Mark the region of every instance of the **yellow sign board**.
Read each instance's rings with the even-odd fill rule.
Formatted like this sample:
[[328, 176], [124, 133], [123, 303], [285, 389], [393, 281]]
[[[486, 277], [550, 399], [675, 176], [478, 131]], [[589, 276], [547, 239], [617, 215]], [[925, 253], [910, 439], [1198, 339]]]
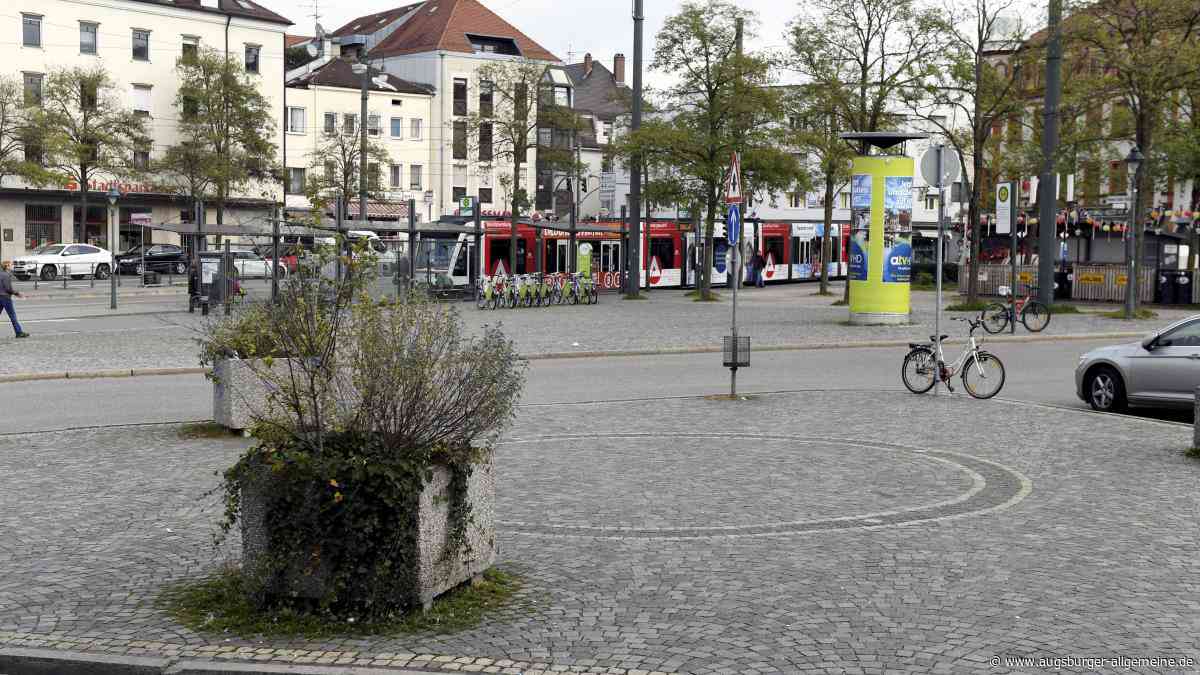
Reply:
[[1124, 274], [1120, 274], [1116, 278], [1115, 284], [1119, 286], [1123, 286], [1127, 284], [1128, 280], [1128, 276]]
[[1020, 272], [1017, 276], [1018, 280], [1025, 283], [1029, 283], [1033, 281], [1033, 274], [1029, 272]]
[[1104, 274], [1094, 273], [1080, 273], [1075, 276], [1075, 282], [1082, 284], [1103, 284], [1105, 280]]

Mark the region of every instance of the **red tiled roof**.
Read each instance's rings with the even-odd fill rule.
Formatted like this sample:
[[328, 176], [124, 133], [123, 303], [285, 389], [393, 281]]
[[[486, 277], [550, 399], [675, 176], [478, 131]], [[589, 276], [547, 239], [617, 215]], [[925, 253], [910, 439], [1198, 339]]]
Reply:
[[313, 39], [311, 36], [285, 35], [285, 47], [290, 48], [307, 42]]
[[341, 27], [329, 34], [330, 37], [341, 37], [360, 33], [369, 34], [376, 32], [388, 24], [403, 16], [422, 3], [418, 2], [389, 10], [359, 17], [351, 20]]
[[377, 57], [418, 53], [439, 50], [464, 53], [475, 53], [467, 34], [512, 39], [524, 57], [539, 60], [560, 61], [556, 56], [476, 0], [426, 0], [404, 24], [371, 50], [371, 55]]
[[[177, 7], [227, 15], [257, 19], [277, 24], [292, 25], [290, 20], [258, 4], [252, 0], [218, 0], [218, 8], [204, 7], [199, 0], [174, 0], [173, 5]], [[140, 3], [162, 5], [161, 0], [133, 0]]]

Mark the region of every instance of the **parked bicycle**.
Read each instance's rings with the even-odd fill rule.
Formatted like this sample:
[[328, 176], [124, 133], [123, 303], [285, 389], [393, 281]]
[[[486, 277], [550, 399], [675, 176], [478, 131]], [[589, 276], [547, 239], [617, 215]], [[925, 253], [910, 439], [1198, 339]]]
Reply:
[[496, 288], [493, 279], [489, 277], [483, 277], [477, 282], [476, 291], [476, 304], [478, 309], [484, 309], [490, 306], [495, 308], [496, 294]]
[[[1040, 332], [1048, 326], [1051, 318], [1051, 309], [1033, 297], [1037, 290], [1038, 286], [1029, 286], [1025, 298], [1016, 300], [1015, 307], [1002, 302], [990, 303], [979, 316], [984, 328], [987, 332], [995, 334], [1003, 331], [1008, 327], [1010, 322], [1016, 323], [1014, 311], [1019, 314], [1022, 324], [1031, 332]], [[1012, 291], [1003, 286], [1001, 295], [1007, 297]]]
[[902, 378], [905, 385], [912, 393], [920, 394], [928, 392], [939, 378], [953, 393], [952, 379], [957, 373], [961, 378], [965, 389], [973, 398], [988, 399], [998, 394], [1005, 382], [1005, 367], [997, 356], [979, 348], [974, 331], [982, 325], [984, 321], [964, 318], [953, 318], [969, 323], [968, 341], [962, 353], [948, 365], [940, 342], [950, 336], [942, 335], [941, 340], [931, 335], [929, 343], [909, 343], [910, 351], [905, 357], [902, 368]]

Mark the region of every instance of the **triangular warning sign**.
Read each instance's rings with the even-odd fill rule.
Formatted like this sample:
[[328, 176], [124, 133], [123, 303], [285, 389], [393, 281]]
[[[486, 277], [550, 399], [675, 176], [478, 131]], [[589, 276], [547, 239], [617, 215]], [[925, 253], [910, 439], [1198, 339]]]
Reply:
[[728, 174], [725, 183], [725, 202], [729, 204], [742, 203], [742, 184], [740, 162], [740, 156], [735, 151], [732, 155]]
[[506, 276], [506, 270], [503, 261], [499, 260], [495, 266], [494, 275], [499, 276]]
[[661, 266], [657, 256], [652, 256], [651, 258], [648, 275], [651, 284], [657, 284], [661, 279]]
[[769, 252], [766, 258], [764, 272], [764, 276], [769, 279], [773, 277], [774, 273], [774, 269], [775, 261], [774, 263], [773, 253]]

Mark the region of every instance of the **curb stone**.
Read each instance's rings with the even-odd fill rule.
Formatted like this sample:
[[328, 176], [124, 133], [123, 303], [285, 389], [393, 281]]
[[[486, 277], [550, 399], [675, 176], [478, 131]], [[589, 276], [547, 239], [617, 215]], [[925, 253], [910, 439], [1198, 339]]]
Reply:
[[159, 657], [112, 655], [30, 648], [0, 648], [0, 672], [10, 675], [97, 675], [161, 675], [170, 664], [170, 659]]
[[[200, 367], [169, 367], [110, 370], [0, 374], [0, 383], [68, 379], [86, 379], [204, 374], [210, 373], [212, 369]], [[722, 348], [714, 346], [634, 350], [558, 352], [524, 355], [519, 357], [527, 361], [698, 354], [719, 353]], [[875, 340], [840, 343], [830, 342], [802, 344], [765, 345], [753, 349], [758, 352], [795, 351], [900, 347], [908, 346], [913, 340]], [[1084, 334], [1011, 336], [986, 337], [982, 343], [1023, 343], [1119, 339], [1141, 337], [1144, 333], [1134, 332], [1113, 332], [1109, 333]], [[948, 338], [943, 344], [963, 344], [966, 340], [961, 338]]]

